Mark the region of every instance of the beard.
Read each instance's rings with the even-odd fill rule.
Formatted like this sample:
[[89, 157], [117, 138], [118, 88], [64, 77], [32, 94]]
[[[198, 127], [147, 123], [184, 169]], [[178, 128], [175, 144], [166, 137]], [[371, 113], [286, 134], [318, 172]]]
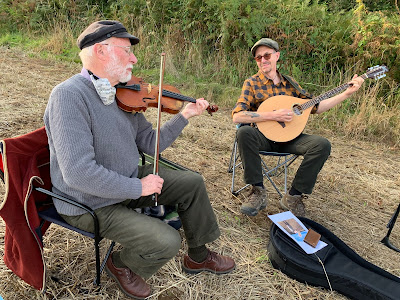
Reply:
[[272, 65], [270, 63], [266, 63], [266, 64], [261, 65], [261, 69], [264, 74], [267, 74], [272, 71]]
[[128, 63], [127, 65], [123, 66], [118, 58], [113, 51], [110, 54], [110, 58], [111, 58], [108, 62], [105, 67], [105, 70], [109, 76], [113, 78], [117, 78], [119, 82], [124, 83], [128, 82], [131, 78], [132, 76], [131, 72], [128, 71], [128, 69], [133, 67], [133, 63]]

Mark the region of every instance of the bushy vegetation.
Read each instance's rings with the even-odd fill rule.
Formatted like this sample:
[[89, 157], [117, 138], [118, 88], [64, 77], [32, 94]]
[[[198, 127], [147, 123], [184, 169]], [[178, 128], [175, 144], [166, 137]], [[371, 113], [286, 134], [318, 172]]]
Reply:
[[[79, 61], [75, 41], [81, 30], [94, 20], [105, 19], [117, 19], [142, 40], [136, 51], [140, 64], [141, 72], [151, 79], [157, 80], [160, 52], [167, 52], [167, 77], [185, 86], [188, 90], [195, 89], [200, 94], [212, 95], [219, 103], [232, 106], [238, 96], [243, 80], [258, 71], [249, 51], [254, 42], [263, 37], [271, 37], [281, 44], [281, 71], [293, 75], [308, 91], [318, 94], [338, 85], [355, 73], [363, 73], [368, 67], [379, 64], [388, 65], [390, 72], [374, 94], [382, 105], [377, 105], [378, 109], [398, 109], [400, 105], [399, 95], [400, 65], [398, 58], [400, 54], [400, 11], [395, 0], [277, 0], [273, 1], [253, 0], [102, 0], [68, 0], [3, 0], [0, 4], [0, 44], [16, 45], [37, 50], [44, 54], [56, 56], [65, 59]], [[349, 118], [361, 110], [359, 105], [344, 105], [344, 119]]]

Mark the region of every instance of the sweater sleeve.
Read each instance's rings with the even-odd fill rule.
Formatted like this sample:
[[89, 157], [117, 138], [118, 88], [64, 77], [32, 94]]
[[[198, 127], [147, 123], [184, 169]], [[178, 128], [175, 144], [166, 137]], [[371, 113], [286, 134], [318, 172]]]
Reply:
[[[184, 118], [182, 114], [178, 113], [164, 124], [160, 129], [160, 153], [173, 143], [188, 123], [188, 120]], [[152, 125], [144, 119], [143, 113], [138, 115], [140, 119], [138, 123], [139, 125], [136, 141], [139, 149], [142, 151], [151, 155], [154, 155], [155, 150], [156, 134], [156, 130], [152, 129]]]
[[66, 185], [83, 193], [92, 195], [98, 197], [112, 199], [118, 199], [117, 203], [124, 199], [136, 199], [141, 196], [142, 188], [140, 179], [128, 177], [106, 168], [102, 165], [97, 163], [96, 161], [93, 137], [91, 130], [91, 119], [90, 112], [86, 103], [79, 94], [62, 88], [53, 90], [45, 115], [46, 130], [47, 130], [49, 137], [50, 152], [53, 153], [52, 162], [52, 167], [60, 169], [52, 171], [52, 177], [53, 185], [57, 186], [58, 181], [64, 181]]

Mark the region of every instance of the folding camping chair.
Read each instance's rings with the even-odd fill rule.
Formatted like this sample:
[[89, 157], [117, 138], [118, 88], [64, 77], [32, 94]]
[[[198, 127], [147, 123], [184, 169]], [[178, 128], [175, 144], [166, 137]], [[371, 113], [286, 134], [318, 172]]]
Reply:
[[[107, 260], [116, 242], [112, 242], [101, 265], [100, 264], [100, 256], [99, 243], [104, 238], [99, 235], [99, 223], [95, 212], [89, 207], [69, 198], [64, 197], [42, 187], [34, 186], [33, 189], [38, 192], [47, 195], [47, 201], [40, 203], [38, 210], [38, 214], [41, 220], [40, 227], [39, 226], [40, 232], [46, 221], [58, 225], [81, 234], [94, 240], [96, 267], [96, 276], [94, 282], [95, 285], [100, 285], [100, 275], [104, 268]], [[83, 209], [92, 216], [94, 224], [94, 233], [88, 232], [70, 225], [58, 214], [53, 203], [52, 198], [55, 198], [59, 200]], [[0, 177], [4, 184], [4, 174], [2, 154], [3, 154], [3, 144], [0, 142], [0, 153], [1, 157], [0, 170]], [[41, 168], [49, 168], [49, 163], [48, 163], [41, 166]], [[145, 164], [145, 158], [142, 154], [142, 164]], [[44, 237], [40, 236], [42, 245]]]
[[[262, 159], [261, 160], [263, 176], [267, 178], [281, 198], [285, 192], [286, 194], [287, 188], [287, 181], [288, 167], [297, 159], [298, 155], [289, 153], [283, 153], [263, 151], [258, 151]], [[243, 168], [238, 151], [237, 138], [237, 131], [235, 137], [228, 168], [228, 173], [232, 173], [231, 188], [231, 193], [236, 196], [244, 189], [251, 184], [246, 184], [235, 191], [235, 183], [238, 170], [243, 170]], [[284, 175], [284, 186], [282, 192], [277, 186], [272, 177], [276, 177], [283, 173]], [[268, 167], [266, 160], [262, 158], [272, 157], [276, 159], [272, 167]], [[238, 130], [238, 128], [243, 125], [241, 124], [236, 126]]]
[[[95, 285], [100, 286], [100, 276], [105, 267], [106, 262], [116, 242], [112, 241], [100, 266], [100, 256], [99, 243], [104, 238], [99, 235], [99, 223], [95, 211], [89, 207], [69, 198], [57, 194], [51, 191], [51, 183], [46, 181], [45, 186], [50, 187], [46, 189], [40, 186], [33, 186], [34, 191], [45, 194], [47, 197], [47, 201], [39, 203], [38, 214], [41, 220], [39, 228], [36, 232], [41, 232], [43, 226], [45, 226], [46, 222], [54, 223], [58, 225], [88, 237], [94, 240], [96, 267], [96, 276], [94, 282]], [[94, 224], [94, 233], [88, 232], [72, 226], [66, 222], [64, 220], [58, 213], [53, 203], [52, 197], [80, 208], [84, 210], [92, 216]], [[172, 169], [186, 170], [193, 171], [189, 169], [161, 157], [160, 154], [160, 164]], [[3, 160], [3, 145], [0, 141], [0, 178], [5, 184]], [[141, 153], [141, 164], [150, 163], [152, 162], [152, 158]], [[167, 223], [176, 229], [181, 227], [180, 222], [176, 222]], [[41, 164], [40, 168], [49, 168], [49, 162]], [[43, 238], [40, 234], [41, 243], [43, 244]]]

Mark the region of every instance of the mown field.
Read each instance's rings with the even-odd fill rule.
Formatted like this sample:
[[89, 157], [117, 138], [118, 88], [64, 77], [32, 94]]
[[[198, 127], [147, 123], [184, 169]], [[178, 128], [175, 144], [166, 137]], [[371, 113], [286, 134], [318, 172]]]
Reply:
[[[205, 115], [192, 120], [181, 136], [163, 155], [168, 158], [201, 173], [204, 177], [211, 200], [220, 224], [222, 234], [221, 238], [209, 246], [213, 250], [232, 256], [236, 260], [237, 268], [232, 274], [217, 276], [206, 274], [190, 276], [182, 272], [180, 261], [187, 247], [184, 241], [178, 255], [148, 281], [154, 293], [149, 299], [337, 299], [347, 298], [335, 292], [297, 282], [272, 267], [266, 249], [269, 239], [269, 230], [271, 223], [267, 215], [281, 212], [277, 193], [269, 186], [269, 201], [267, 209], [254, 218], [239, 214], [239, 207], [245, 199], [246, 191], [235, 198], [229, 191], [231, 176], [227, 171], [235, 130], [230, 117], [230, 107], [221, 107], [212, 117]], [[399, 149], [380, 143], [344, 138], [327, 129], [312, 130], [327, 137], [332, 141], [332, 153], [320, 175], [314, 191], [307, 201], [308, 217], [328, 228], [365, 259], [400, 277], [400, 265], [399, 254], [382, 245], [380, 241], [386, 234], [386, 225], [397, 206], [400, 198], [400, 166]], [[126, 299], [115, 282], [106, 275], [102, 275], [102, 285], [98, 294], [94, 293], [92, 282], [95, 275], [92, 241], [56, 226], [51, 226], [45, 236], [45, 254], [48, 276], [48, 289], [45, 295], [27, 285], [0, 262], [0, 294], [5, 300], [36, 299]], [[43, 126], [42, 116], [52, 87], [63, 80], [80, 71], [80, 65], [73, 63], [61, 63], [54, 60], [40, 59], [18, 50], [0, 47], [0, 139], [6, 138], [26, 133]], [[0, 220], [0, 256], [4, 254], [3, 247], [5, 224]], [[396, 225], [392, 239], [400, 241], [400, 227]], [[291, 169], [289, 181], [300, 161], [298, 159]], [[150, 120], [154, 120], [155, 112], [150, 110], [146, 114]], [[102, 242], [102, 252], [107, 248], [109, 242]], [[0, 185], [0, 195], [4, 195], [4, 185]], [[164, 120], [170, 116], [163, 115]], [[203, 95], [189, 95], [199, 97]]]

